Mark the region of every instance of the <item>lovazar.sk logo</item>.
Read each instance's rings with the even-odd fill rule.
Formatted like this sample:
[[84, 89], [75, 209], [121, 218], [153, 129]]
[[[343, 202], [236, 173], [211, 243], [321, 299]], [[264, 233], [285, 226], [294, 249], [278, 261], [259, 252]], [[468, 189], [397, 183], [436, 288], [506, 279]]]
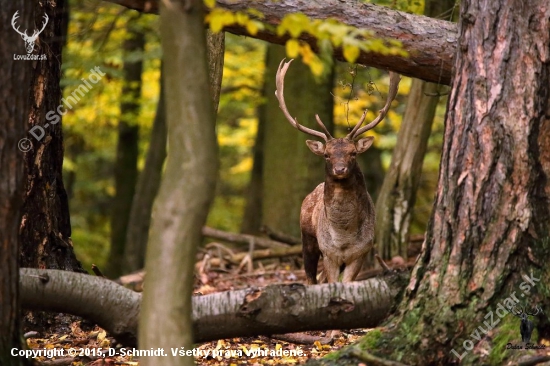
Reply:
[[34, 30], [32, 35], [30, 37], [27, 33], [27, 29], [23, 32], [19, 31], [19, 26], [16, 25], [16, 20], [19, 18], [18, 11], [16, 11], [12, 18], [11, 24], [14, 30], [19, 34], [20, 34], [25, 43], [25, 46], [27, 53], [26, 55], [18, 55], [14, 54], [14, 60], [42, 60], [46, 59], [46, 55], [31, 55], [34, 50], [36, 41], [38, 37], [43, 31], [48, 23], [49, 18], [48, 18], [47, 14], [44, 14], [44, 21], [40, 30]]

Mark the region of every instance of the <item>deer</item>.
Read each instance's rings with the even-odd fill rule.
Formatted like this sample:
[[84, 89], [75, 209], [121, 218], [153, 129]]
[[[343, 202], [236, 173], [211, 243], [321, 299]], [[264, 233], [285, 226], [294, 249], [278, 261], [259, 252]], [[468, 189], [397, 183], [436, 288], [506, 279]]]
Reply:
[[317, 265], [322, 254], [324, 269], [323, 276], [331, 283], [337, 282], [343, 267], [342, 282], [350, 282], [355, 280], [368, 253], [374, 244], [375, 212], [373, 201], [367, 190], [363, 174], [357, 162], [357, 155], [365, 152], [373, 143], [374, 137], [357, 138], [362, 134], [374, 128], [384, 119], [397, 93], [400, 77], [397, 73], [390, 72], [390, 85], [386, 103], [374, 120], [362, 127], [367, 114], [366, 109], [360, 119], [348, 135], [342, 138], [334, 138], [330, 133], [318, 115], [314, 116], [322, 132], [300, 125], [296, 118], [292, 117], [287, 108], [284, 97], [284, 79], [292, 59], [287, 62], [283, 59], [279, 65], [276, 75], [276, 88], [275, 95], [279, 102], [279, 106], [288, 121], [293, 127], [306, 134], [322, 139], [325, 143], [315, 140], [306, 140], [306, 144], [313, 153], [325, 158], [325, 181], [321, 183], [303, 200], [300, 216], [300, 224], [303, 247], [302, 251], [307, 285], [317, 284]]
[[32, 36], [27, 35], [27, 29], [23, 32], [19, 31], [19, 26], [16, 26], [16, 21], [19, 17], [17, 10], [13, 15], [11, 23], [12, 27], [17, 33], [21, 35], [22, 39], [24, 40], [26, 49], [29, 54], [33, 52], [35, 45], [35, 43], [39, 35], [45, 28], [47, 24], [49, 19], [47, 15], [48, 14], [44, 14], [44, 21], [40, 30], [34, 30]]
[[534, 328], [534, 325], [532, 321], [528, 319], [528, 316], [536, 316], [543, 310], [537, 306], [535, 308], [536, 312], [528, 312], [525, 308], [525, 312], [521, 306], [519, 307], [520, 311], [517, 311], [515, 305], [512, 309], [513, 314], [521, 319], [520, 328], [520, 333], [522, 338], [522, 342], [529, 343], [531, 339], [532, 332]]

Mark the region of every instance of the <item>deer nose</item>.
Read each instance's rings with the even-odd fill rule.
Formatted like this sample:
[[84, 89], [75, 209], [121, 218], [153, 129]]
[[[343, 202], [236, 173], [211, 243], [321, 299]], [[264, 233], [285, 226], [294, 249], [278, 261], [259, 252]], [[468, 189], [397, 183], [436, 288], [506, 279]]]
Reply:
[[334, 174], [337, 175], [342, 175], [346, 174], [348, 170], [347, 166], [343, 165], [336, 165], [334, 168]]

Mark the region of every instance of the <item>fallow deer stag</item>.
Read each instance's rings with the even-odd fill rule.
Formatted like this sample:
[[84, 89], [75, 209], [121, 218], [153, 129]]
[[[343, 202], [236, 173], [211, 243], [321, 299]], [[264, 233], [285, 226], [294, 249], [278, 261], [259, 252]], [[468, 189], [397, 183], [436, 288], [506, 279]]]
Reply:
[[384, 119], [397, 92], [400, 79], [398, 74], [390, 72], [390, 87], [385, 106], [373, 121], [362, 127], [367, 111], [365, 111], [359, 121], [345, 138], [333, 138], [317, 114], [316, 120], [323, 132], [311, 129], [300, 125], [297, 120], [290, 115], [284, 100], [284, 78], [292, 60], [285, 63], [283, 58], [280, 64], [276, 76], [276, 97], [285, 116], [293, 127], [307, 134], [323, 139], [325, 143], [307, 139], [306, 144], [312, 152], [325, 158], [325, 182], [320, 184], [304, 199], [301, 209], [300, 222], [303, 246], [303, 256], [306, 275], [308, 284], [316, 284], [317, 266], [321, 253], [323, 257], [324, 269], [329, 283], [337, 282], [341, 267], [345, 266], [342, 282], [354, 281], [367, 254], [373, 245], [375, 222], [375, 209], [371, 198], [367, 190], [363, 175], [356, 161], [356, 155], [364, 152], [373, 144], [373, 137], [355, 139], [365, 132], [373, 128]]

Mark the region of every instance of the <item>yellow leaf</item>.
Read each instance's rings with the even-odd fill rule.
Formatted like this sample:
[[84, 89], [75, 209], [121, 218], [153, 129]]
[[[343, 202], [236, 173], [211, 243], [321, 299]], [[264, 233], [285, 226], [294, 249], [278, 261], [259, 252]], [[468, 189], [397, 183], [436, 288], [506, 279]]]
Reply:
[[245, 14], [241, 12], [237, 12], [235, 16], [236, 22], [240, 25], [244, 25], [248, 22], [249, 18], [248, 15]]
[[310, 63], [315, 56], [315, 55], [308, 44], [303, 44], [301, 45], [300, 46], [300, 53], [302, 56], [303, 62], [306, 64], [310, 64]]
[[204, 0], [204, 4], [209, 8], [213, 8], [215, 5], [215, 0]]
[[321, 76], [323, 73], [324, 68], [324, 64], [317, 58], [314, 58], [309, 64], [311, 70], [313, 74], [317, 76]]
[[259, 29], [259, 28], [258, 24], [262, 24], [256, 21], [250, 20], [246, 23], [246, 28], [248, 33], [253, 36], [256, 35]]
[[300, 48], [299, 42], [295, 39], [291, 39], [286, 42], [286, 52], [288, 57], [291, 58], [296, 58], [298, 55]]
[[359, 56], [360, 52], [360, 51], [359, 47], [352, 45], [348, 44], [344, 44], [343, 49], [343, 53], [344, 57], [347, 61], [351, 63], [355, 63], [355, 62]]

